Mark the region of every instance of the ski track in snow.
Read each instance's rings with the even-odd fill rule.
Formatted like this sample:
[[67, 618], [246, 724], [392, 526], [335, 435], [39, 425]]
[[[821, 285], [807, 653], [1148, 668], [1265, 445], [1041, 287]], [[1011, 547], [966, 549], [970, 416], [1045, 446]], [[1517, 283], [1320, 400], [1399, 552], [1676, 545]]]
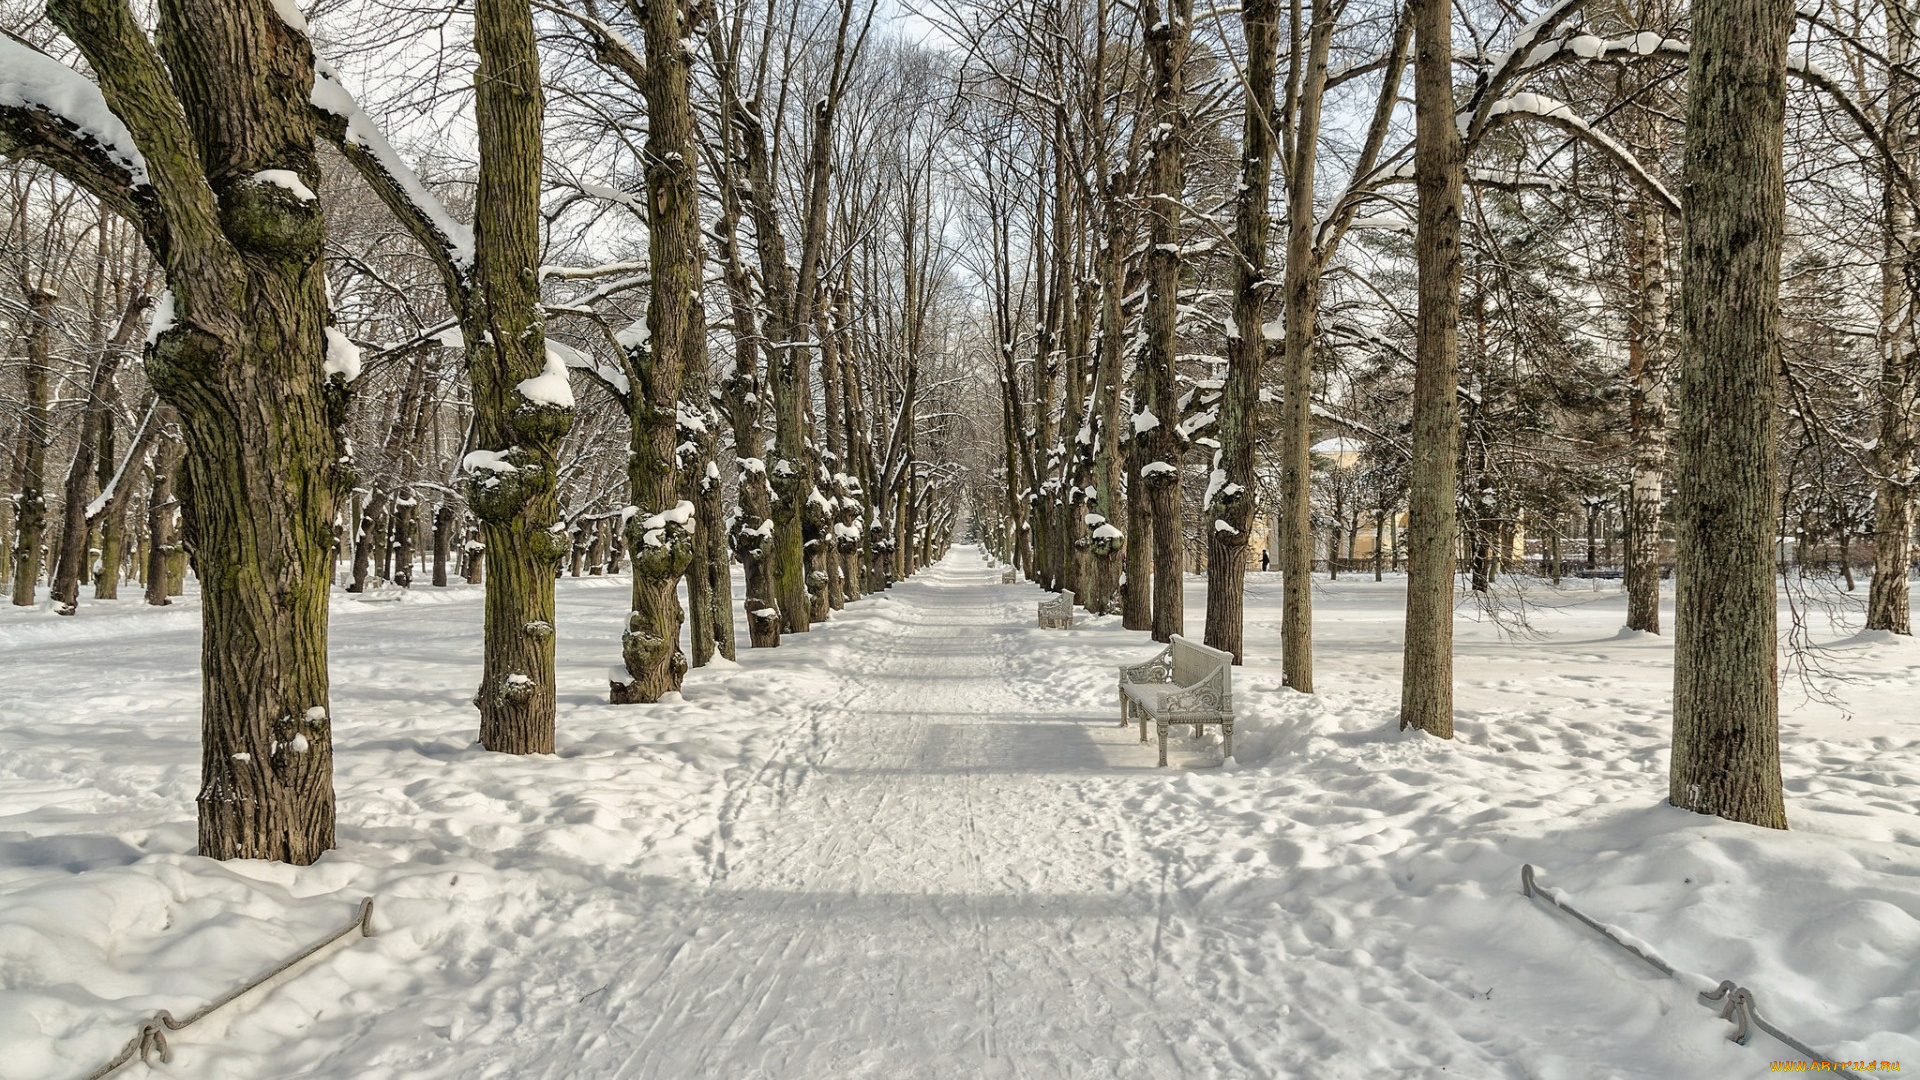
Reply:
[[[1794, 833], [1766, 833], [1662, 807], [1669, 646], [1658, 639], [1589, 637], [1619, 594], [1547, 593], [1542, 616], [1576, 628], [1547, 645], [1508, 641], [1463, 621], [1458, 742], [1394, 731], [1397, 598], [1390, 585], [1344, 584], [1321, 598], [1322, 695], [1293, 695], [1263, 658], [1235, 672], [1240, 762], [1219, 769], [1217, 740], [1178, 737], [1170, 771], [1118, 721], [1113, 669], [1156, 648], [1106, 617], [1057, 633], [1032, 629], [1035, 588], [1009, 586], [968, 550], [802, 636], [690, 675], [684, 703], [617, 709], [592, 696], [624, 608], [624, 581], [562, 583], [560, 758], [504, 759], [473, 749], [463, 687], [478, 640], [476, 590], [419, 591], [400, 604], [337, 604], [333, 631], [341, 848], [309, 869], [192, 859], [196, 612], [121, 609], [72, 620], [0, 620], [0, 647], [17, 671], [72, 692], [42, 701], [0, 691], [0, 1080], [78, 1077], [112, 1054], [155, 1007], [184, 1012], [338, 923], [360, 894], [379, 894], [378, 931], [177, 1038], [171, 1075], [206, 1077], [730, 1077], [1719, 1077], [1757, 1074], [1788, 1053], [1759, 1036], [1745, 1048], [1686, 990], [1518, 895], [1517, 867], [1530, 860], [1585, 908], [1651, 942], [1680, 967], [1753, 985], [1769, 1018], [1839, 1056], [1920, 1060], [1920, 761], [1910, 700], [1920, 667], [1910, 642], [1859, 645], [1856, 665], [1876, 681], [1842, 689], [1865, 719], [1788, 723], [1782, 739]], [[1273, 653], [1278, 579], [1249, 585], [1249, 655]], [[1202, 597], [1189, 578], [1190, 628]]]

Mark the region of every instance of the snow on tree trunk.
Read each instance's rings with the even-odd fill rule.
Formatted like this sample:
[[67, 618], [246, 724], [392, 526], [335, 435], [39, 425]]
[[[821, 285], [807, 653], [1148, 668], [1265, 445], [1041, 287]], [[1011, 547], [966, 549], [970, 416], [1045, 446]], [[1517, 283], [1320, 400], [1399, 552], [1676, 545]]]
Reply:
[[480, 0], [475, 10], [475, 46], [481, 62], [475, 79], [480, 168], [475, 208], [473, 279], [460, 314], [474, 405], [474, 451], [463, 461], [469, 507], [479, 520], [488, 558], [482, 679], [474, 700], [480, 712], [480, 743], [487, 749], [511, 754], [553, 753], [555, 719], [554, 576], [569, 544], [558, 518], [556, 445], [571, 425], [573, 403], [564, 367], [546, 348], [537, 268], [540, 254], [539, 190], [544, 106], [531, 13], [526, 0]]
[[[683, 613], [674, 586], [693, 560], [696, 506], [681, 498], [678, 414], [683, 371], [705, 364], [705, 322], [700, 302], [702, 241], [699, 225], [688, 67], [691, 59], [680, 40], [693, 34], [693, 12], [679, 0], [659, 0], [640, 6], [647, 64], [646, 95], [649, 124], [645, 174], [653, 287], [646, 317], [647, 342], [624, 341], [633, 389], [628, 402], [632, 432], [628, 471], [634, 512], [625, 529], [632, 564], [633, 602], [621, 647], [629, 682], [612, 686], [614, 703], [652, 702], [679, 688], [689, 661], [679, 646]], [[705, 612], [695, 628], [707, 634]], [[697, 603], [710, 599], [701, 587]]]
[[436, 507], [433, 522], [432, 545], [432, 584], [436, 587], [446, 588], [449, 583], [449, 566], [453, 531], [457, 518], [456, 510], [451, 503], [443, 502]]
[[[1236, 332], [1228, 338], [1229, 364], [1220, 411], [1220, 444], [1203, 511], [1203, 525], [1207, 538], [1207, 596], [1205, 644], [1232, 654], [1237, 664], [1243, 657], [1244, 586], [1256, 506], [1254, 495], [1255, 432], [1260, 376], [1269, 346], [1261, 330], [1270, 216], [1268, 209], [1275, 147], [1271, 123], [1280, 14], [1279, 0], [1244, 0], [1241, 16], [1247, 51], [1241, 170], [1235, 213], [1234, 237], [1233, 318]], [[1325, 70], [1323, 50], [1308, 74]]]
[[[55, 0], [48, 13], [87, 58], [99, 84], [52, 65], [38, 75], [57, 87], [25, 109], [17, 101], [0, 109], [0, 145], [49, 164], [138, 226], [170, 289], [148, 335], [148, 379], [178, 415], [186, 444], [181, 487], [190, 494], [185, 522], [202, 585], [203, 773], [198, 803], [202, 854], [310, 863], [333, 844], [333, 806], [326, 650], [332, 526], [341, 487], [346, 374], [332, 379], [324, 370], [323, 220], [318, 206], [299, 192], [318, 184], [314, 120], [306, 107], [315, 69], [309, 41], [266, 7], [170, 0], [158, 4], [158, 34], [151, 41], [128, 8], [98, 0]], [[149, 595], [167, 592], [166, 551], [156, 550]], [[302, 182], [291, 187], [261, 179], [266, 171], [290, 173]], [[64, 121], [35, 126], [35, 111]]]
[[1146, 412], [1155, 420], [1146, 433], [1144, 462], [1128, 482], [1138, 484], [1150, 508], [1153, 586], [1151, 632], [1155, 641], [1166, 641], [1183, 631], [1182, 575], [1183, 561], [1180, 449], [1176, 431], [1179, 414], [1173, 367], [1177, 348], [1182, 200], [1184, 192], [1185, 74], [1192, 8], [1191, 0], [1171, 0], [1164, 14], [1158, 0], [1148, 0], [1141, 9], [1150, 84], [1149, 113], [1154, 125], [1149, 141], [1148, 192], [1152, 202], [1148, 210], [1147, 292], [1139, 365], [1145, 370]]

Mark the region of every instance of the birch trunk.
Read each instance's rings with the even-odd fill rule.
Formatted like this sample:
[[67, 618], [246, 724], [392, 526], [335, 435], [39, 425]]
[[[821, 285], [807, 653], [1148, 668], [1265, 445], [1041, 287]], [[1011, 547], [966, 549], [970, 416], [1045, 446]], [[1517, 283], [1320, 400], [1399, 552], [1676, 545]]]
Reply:
[[[1920, 237], [1916, 237], [1912, 196], [1889, 170], [1882, 183], [1885, 218], [1883, 244], [1878, 439], [1872, 455], [1875, 475], [1874, 568], [1869, 590], [1866, 627], [1911, 635], [1910, 603], [1915, 486], [1920, 483], [1920, 463], [1916, 463], [1916, 449], [1920, 447]], [[1914, 8], [1901, 0], [1884, 0], [1883, 9], [1888, 28], [1890, 79], [1885, 129], [1890, 151], [1910, 177], [1920, 170], [1920, 84], [1909, 70], [1917, 50]]]
[[1658, 205], [1642, 202], [1638, 237], [1637, 302], [1629, 358], [1631, 384], [1632, 466], [1628, 511], [1628, 545], [1625, 573], [1628, 629], [1660, 633], [1662, 507], [1668, 447], [1666, 385], [1669, 363], [1667, 293], [1667, 239], [1664, 213]]

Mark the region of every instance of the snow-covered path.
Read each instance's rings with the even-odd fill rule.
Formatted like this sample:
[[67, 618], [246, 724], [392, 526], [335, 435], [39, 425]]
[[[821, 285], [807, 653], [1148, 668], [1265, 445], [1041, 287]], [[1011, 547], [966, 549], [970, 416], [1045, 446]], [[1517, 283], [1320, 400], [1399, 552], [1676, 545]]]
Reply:
[[[1755, 1050], [1737, 1048], [1684, 991], [1533, 910], [1512, 893], [1519, 858], [1503, 850], [1510, 821], [1482, 792], [1420, 769], [1431, 748], [1418, 736], [1377, 746], [1382, 782], [1350, 769], [1325, 788], [1311, 781], [1266, 785], [1263, 799], [1232, 773], [1215, 774], [1211, 741], [1175, 761], [1204, 771], [1167, 774], [1111, 714], [1111, 664], [1088, 661], [1084, 648], [1051, 648], [1027, 627], [1033, 591], [997, 587], [997, 571], [957, 558], [892, 591], [903, 612], [873, 647], [844, 654], [843, 689], [813, 715], [833, 729], [788, 742], [815, 752], [777, 757], [724, 818], [707, 888], [652, 904], [616, 949], [623, 959], [539, 1057], [541, 1077], [1250, 1077], [1299, 1076], [1654, 1077], [1731, 1075], [1761, 1066]], [[1127, 637], [1099, 642], [1134, 660], [1151, 645]]]
[[[1220, 769], [1215, 742], [1179, 739], [1168, 771], [1114, 715], [1113, 668], [1155, 648], [1108, 617], [1050, 633], [1032, 628], [1035, 588], [1004, 585], [975, 553], [963, 552], [775, 649], [691, 673], [683, 703], [617, 708], [596, 693], [626, 599], [617, 579], [563, 581], [560, 754], [508, 759], [473, 748], [465, 689], [477, 644], [477, 590], [423, 591], [398, 604], [338, 603], [334, 626], [341, 849], [307, 869], [192, 858], [194, 613], [122, 607], [71, 619], [0, 619], [0, 647], [20, 676], [64, 695], [0, 694], [0, 1080], [65, 1080], [103, 1061], [150, 1012], [204, 1001], [334, 924], [360, 895], [377, 894], [379, 935], [317, 962], [297, 978], [175, 1043], [174, 1075], [222, 1077], [488, 1078], [1139, 1077], [1726, 1077], [1762, 1073], [1781, 1047], [1736, 1045], [1692, 995], [1518, 896], [1517, 867], [1526, 861], [1685, 968], [1762, 987], [1769, 1014], [1814, 1044], [1855, 1057], [1920, 1058], [1919, 740], [1897, 705], [1920, 681], [1911, 642], [1847, 645], [1877, 680], [1847, 688], [1868, 715], [1857, 725], [1796, 717], [1783, 739], [1795, 833], [1764, 833], [1663, 807], [1665, 641], [1610, 636], [1617, 596], [1546, 594], [1536, 615], [1551, 636], [1522, 647], [1462, 620], [1460, 739], [1449, 744], [1393, 729], [1396, 585], [1348, 582], [1320, 598], [1324, 693], [1309, 698], [1277, 687], [1273, 580], [1249, 590], [1250, 665], [1235, 672], [1240, 762]], [[103, 649], [120, 656], [114, 682], [90, 677]]]
[[806, 766], [806, 787], [783, 806], [754, 808], [769, 819], [750, 844], [723, 851], [708, 892], [656, 912], [652, 921], [672, 928], [612, 977], [603, 1013], [588, 1023], [547, 1074], [663, 1078], [695, 1076], [1207, 1075], [1235, 1070], [1232, 1028], [1217, 1025], [1199, 986], [1159, 955], [1168, 908], [1163, 870], [1139, 842], [1124, 810], [1090, 790], [1111, 773], [1122, 738], [1096, 739], [1086, 717], [1035, 702], [1035, 687], [1007, 653], [1015, 638], [993, 632], [1006, 606], [981, 571], [945, 571], [900, 587], [916, 610], [903, 632], [855, 659], [835, 713], [838, 738], [828, 759]]

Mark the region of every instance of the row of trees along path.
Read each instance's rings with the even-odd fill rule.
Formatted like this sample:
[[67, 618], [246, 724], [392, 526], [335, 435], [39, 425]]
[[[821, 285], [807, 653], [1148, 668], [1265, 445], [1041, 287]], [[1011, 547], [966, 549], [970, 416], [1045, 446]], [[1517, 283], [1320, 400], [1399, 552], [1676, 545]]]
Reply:
[[[6, 533], [16, 603], [32, 604], [42, 574], [70, 613], [99, 536], [101, 597], [119, 581], [134, 474], [150, 471], [147, 583], [163, 602], [189, 549], [204, 610], [202, 853], [309, 863], [334, 844], [326, 616], [339, 550], [351, 546], [358, 589], [393, 532], [410, 579], [418, 474], [356, 494], [356, 391], [369, 362], [411, 364], [379, 453], [408, 461], [439, 434], [433, 347], [457, 349], [466, 403], [456, 469], [433, 516], [436, 582], [443, 582], [463, 512], [475, 523], [463, 561], [486, 591], [478, 738], [488, 749], [525, 755], [555, 749], [554, 576], [568, 556], [618, 524], [633, 589], [611, 700], [647, 704], [678, 688], [688, 667], [735, 651], [731, 563], [740, 563], [749, 645], [767, 648], [939, 556], [966, 514], [1001, 557], [1160, 641], [1180, 632], [1190, 524], [1207, 556], [1205, 640], [1242, 658], [1243, 582], [1264, 486], [1284, 592], [1282, 668], [1288, 685], [1311, 693], [1316, 428], [1369, 438], [1380, 528], [1404, 505], [1408, 583], [1401, 725], [1450, 739], [1457, 551], [1484, 590], [1511, 542], [1496, 457], [1531, 420], [1495, 409], [1484, 366], [1519, 305], [1490, 300], [1486, 277], [1565, 274], [1528, 258], [1520, 200], [1557, 198], [1548, 160], [1577, 152], [1603, 177], [1627, 269], [1615, 280], [1625, 344], [1628, 626], [1658, 632], [1662, 529], [1672, 528], [1677, 568], [1674, 805], [1784, 828], [1777, 748], [1775, 541], [1783, 501], [1836, 436], [1814, 420], [1832, 409], [1784, 353], [1818, 343], [1782, 317], [1788, 81], [1814, 94], [1882, 193], [1874, 437], [1850, 442], [1873, 484], [1868, 626], [1907, 634], [1920, 324], [1914, 249], [1913, 21], [1889, 6], [1882, 29], [1821, 24], [1823, 49], [1880, 64], [1881, 83], [1854, 87], [1787, 45], [1797, 17], [1786, 0], [1694, 0], [1684, 41], [1660, 2], [1615, 10], [1559, 0], [1473, 56], [1455, 50], [1458, 14], [1440, 0], [1385, 7], [1248, 0], [1232, 16], [1177, 0], [936, 11], [953, 54], [877, 36], [875, 4], [838, 0], [805, 14], [723, 3], [480, 0], [472, 18], [478, 182], [457, 200], [407, 166], [289, 4], [161, 0], [150, 28], [124, 0], [50, 0], [39, 40], [0, 36], [0, 153], [38, 163], [14, 202], [50, 214], [81, 198], [99, 207], [88, 395], [56, 522], [46, 512], [58, 294], [48, 267], [20, 274], [27, 379]], [[615, 208], [645, 230], [645, 258], [580, 268], [542, 265], [560, 215], [581, 200]], [[369, 361], [344, 326], [329, 270], [446, 316]], [[370, 192], [431, 269], [403, 283], [375, 272], [377, 253], [354, 254], [350, 190]], [[122, 453], [107, 404], [142, 325], [148, 400]], [[562, 502], [605, 474], [623, 505], [569, 531]], [[634, 166], [622, 184], [557, 179], [603, 146]], [[1552, 412], [1571, 443], [1602, 396], [1565, 392]], [[1540, 521], [1569, 501], [1569, 470], [1540, 465]], [[1410, 381], [1328, 367], [1357, 344]], [[1192, 447], [1212, 452], [1197, 508], [1184, 473]]]

